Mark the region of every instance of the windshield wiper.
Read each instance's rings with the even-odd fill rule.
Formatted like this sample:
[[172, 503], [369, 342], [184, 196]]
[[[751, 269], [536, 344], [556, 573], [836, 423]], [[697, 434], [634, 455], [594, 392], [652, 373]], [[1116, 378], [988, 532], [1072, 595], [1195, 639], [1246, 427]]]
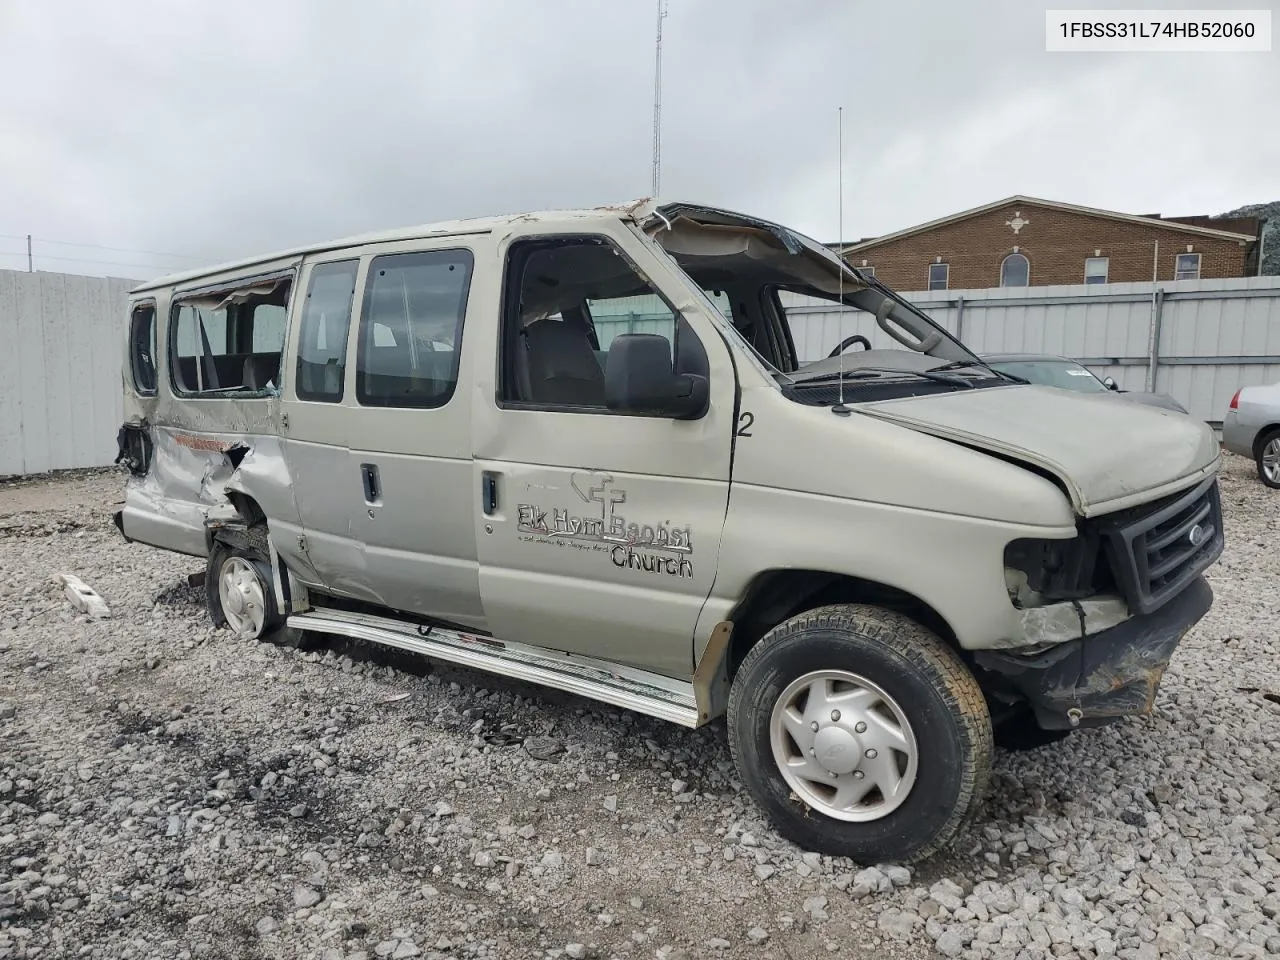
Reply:
[[837, 372], [797, 380], [795, 386], [802, 387], [808, 384], [827, 382], [843, 379], [867, 379], [871, 377], [878, 378], [883, 375], [891, 375], [915, 377], [970, 389], [976, 387], [972, 382], [961, 377], [948, 375], [931, 370], [926, 371], [892, 368], [868, 367], [861, 367], [843, 373]]
[[966, 360], [957, 360], [934, 367], [928, 369], [933, 373], [976, 367], [981, 367], [989, 371], [998, 377], [1006, 379], [1016, 383], [1026, 384], [1030, 381], [994, 368], [985, 362], [977, 359], [970, 359]]

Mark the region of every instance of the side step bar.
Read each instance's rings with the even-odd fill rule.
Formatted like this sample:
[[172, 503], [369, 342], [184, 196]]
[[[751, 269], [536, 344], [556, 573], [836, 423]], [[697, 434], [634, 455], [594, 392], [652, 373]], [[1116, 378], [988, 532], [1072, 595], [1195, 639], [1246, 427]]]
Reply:
[[314, 611], [288, 616], [287, 625], [292, 628], [344, 636], [393, 647], [456, 664], [565, 691], [689, 727], [700, 726], [693, 684], [646, 671], [541, 648], [509, 643], [441, 627], [429, 627], [388, 618], [318, 607]]

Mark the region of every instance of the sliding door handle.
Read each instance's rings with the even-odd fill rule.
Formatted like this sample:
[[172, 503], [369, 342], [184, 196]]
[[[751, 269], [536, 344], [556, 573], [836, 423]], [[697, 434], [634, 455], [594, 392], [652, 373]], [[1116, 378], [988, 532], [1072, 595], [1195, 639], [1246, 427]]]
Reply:
[[497, 511], [498, 503], [497, 474], [489, 471], [483, 471], [482, 476], [482, 510], [487, 515], [492, 515]]
[[381, 494], [380, 480], [378, 468], [375, 464], [361, 464], [361, 471], [364, 494], [367, 503], [373, 504], [379, 502]]

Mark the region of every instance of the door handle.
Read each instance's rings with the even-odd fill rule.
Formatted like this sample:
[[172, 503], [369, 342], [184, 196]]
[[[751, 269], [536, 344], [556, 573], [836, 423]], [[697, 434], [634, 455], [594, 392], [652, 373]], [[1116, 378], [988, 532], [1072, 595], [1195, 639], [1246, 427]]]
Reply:
[[361, 472], [365, 498], [368, 503], [377, 503], [380, 499], [381, 491], [378, 467], [374, 464], [361, 464]]
[[489, 471], [483, 471], [482, 476], [482, 509], [487, 516], [495, 513], [498, 507], [497, 474]]

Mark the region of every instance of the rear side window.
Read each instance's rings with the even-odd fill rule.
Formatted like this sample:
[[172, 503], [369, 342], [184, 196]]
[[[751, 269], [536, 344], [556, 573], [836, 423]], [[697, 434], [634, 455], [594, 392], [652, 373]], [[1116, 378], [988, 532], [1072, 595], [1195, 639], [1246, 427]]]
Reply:
[[284, 339], [290, 283], [286, 280], [238, 289], [223, 289], [214, 294], [181, 300], [173, 308], [170, 338], [171, 375], [175, 391], [181, 395], [214, 394], [228, 392], [267, 395], [278, 391], [280, 379], [280, 360]]
[[463, 322], [473, 264], [472, 254], [465, 249], [386, 255], [375, 258], [370, 264], [363, 300], [357, 352], [357, 399], [362, 405], [425, 408], [440, 407], [447, 403], [456, 388]]
[[304, 305], [299, 333], [296, 390], [299, 400], [338, 402], [342, 400], [345, 366], [345, 351], [358, 266], [357, 259], [315, 265], [312, 270]]
[[155, 306], [151, 304], [135, 307], [132, 313], [130, 327], [130, 352], [133, 381], [136, 391], [142, 395], [154, 395], [157, 389], [156, 360], [157, 335]]

